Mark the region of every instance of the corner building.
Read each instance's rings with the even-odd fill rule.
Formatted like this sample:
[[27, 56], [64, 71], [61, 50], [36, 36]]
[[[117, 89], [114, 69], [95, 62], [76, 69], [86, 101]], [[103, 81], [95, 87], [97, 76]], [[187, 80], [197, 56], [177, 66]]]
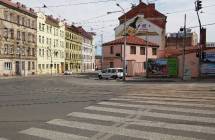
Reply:
[[62, 73], [64, 72], [65, 62], [65, 26], [63, 22], [62, 22], [58, 19], [53, 18], [52, 16], [48, 16], [40, 12], [36, 15], [38, 16], [37, 23], [38, 32], [37, 35], [37, 42], [38, 46], [37, 51], [37, 63], [38, 61], [37, 72], [39, 74], [57, 74]]
[[15, 3], [10, 0], [0, 0], [0, 76], [26, 75], [24, 76], [36, 74], [36, 48], [37, 46], [36, 41], [36, 37], [37, 31], [36, 22], [37, 16], [33, 9], [27, 9], [26, 6], [20, 3], [19, 2]]

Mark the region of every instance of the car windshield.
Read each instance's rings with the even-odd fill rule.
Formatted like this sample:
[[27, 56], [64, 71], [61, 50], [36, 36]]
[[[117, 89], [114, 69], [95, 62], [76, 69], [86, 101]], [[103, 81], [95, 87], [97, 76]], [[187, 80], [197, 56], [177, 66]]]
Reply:
[[123, 72], [123, 69], [118, 69], [118, 72]]

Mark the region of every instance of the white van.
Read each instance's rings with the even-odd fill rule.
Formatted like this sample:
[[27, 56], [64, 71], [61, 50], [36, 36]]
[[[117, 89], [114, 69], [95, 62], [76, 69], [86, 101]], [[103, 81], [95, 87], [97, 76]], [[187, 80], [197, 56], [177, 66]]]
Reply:
[[101, 79], [115, 79], [119, 78], [122, 79], [123, 77], [123, 69], [121, 68], [107, 68], [109, 69], [105, 69], [100, 72], [99, 71], [98, 78]]

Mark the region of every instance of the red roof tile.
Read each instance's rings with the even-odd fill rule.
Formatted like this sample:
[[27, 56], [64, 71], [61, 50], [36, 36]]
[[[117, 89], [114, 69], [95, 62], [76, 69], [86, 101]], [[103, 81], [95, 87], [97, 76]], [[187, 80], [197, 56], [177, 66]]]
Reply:
[[[140, 4], [133, 8], [124, 15], [123, 14], [120, 18], [119, 16], [120, 23], [124, 23], [124, 17], [125, 15], [127, 20], [128, 20], [133, 18], [137, 16], [138, 15], [144, 14], [145, 19], [146, 18], [149, 18], [149, 19], [149, 21], [150, 21], [156, 25], [162, 28], [165, 28], [166, 26], [166, 18], [167, 18], [166, 16], [155, 9], [155, 4], [148, 4], [148, 5], [142, 2]], [[150, 18], [154, 18], [152, 19], [150, 19]], [[157, 18], [159, 19], [156, 19]]]
[[[132, 45], [146, 46], [147, 44], [147, 42], [144, 40], [138, 37], [134, 36], [127, 36], [127, 44]], [[126, 37], [122, 37], [122, 38], [117, 39], [103, 44], [103, 46], [113, 45], [117, 45], [124, 44], [124, 38]], [[159, 45], [149, 42], [148, 42], [148, 46], [157, 47], [159, 47]]]

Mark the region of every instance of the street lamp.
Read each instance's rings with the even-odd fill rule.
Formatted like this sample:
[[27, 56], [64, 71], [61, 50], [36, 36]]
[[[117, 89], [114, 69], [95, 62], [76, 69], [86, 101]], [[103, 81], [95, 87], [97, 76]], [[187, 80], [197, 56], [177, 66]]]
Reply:
[[125, 9], [118, 3], [115, 5], [117, 6], [122, 10], [119, 11], [107, 12], [107, 14], [117, 13], [118, 12], [122, 12], [124, 15], [124, 46], [123, 53], [124, 57], [123, 62], [123, 81], [126, 81], [126, 57], [125, 59], [126, 55], [126, 52], [127, 38], [126, 23], [126, 16]]

